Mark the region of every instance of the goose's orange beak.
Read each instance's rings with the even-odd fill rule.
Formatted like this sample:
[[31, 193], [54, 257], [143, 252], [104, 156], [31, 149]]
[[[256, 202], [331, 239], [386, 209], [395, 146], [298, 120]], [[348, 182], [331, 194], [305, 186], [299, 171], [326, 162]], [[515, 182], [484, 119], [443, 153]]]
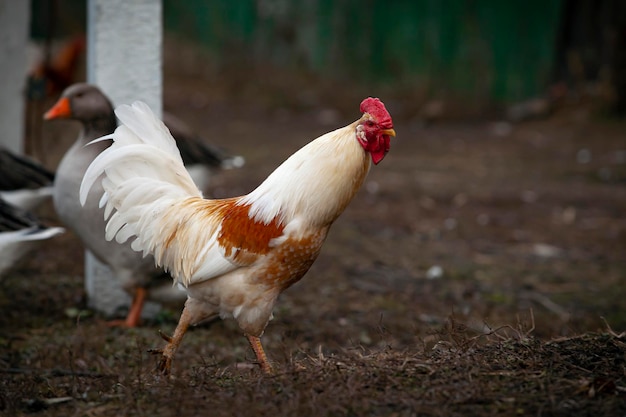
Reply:
[[43, 116], [45, 120], [69, 118], [71, 117], [72, 113], [69, 99], [66, 97], [61, 97], [54, 105], [54, 106], [47, 111]]

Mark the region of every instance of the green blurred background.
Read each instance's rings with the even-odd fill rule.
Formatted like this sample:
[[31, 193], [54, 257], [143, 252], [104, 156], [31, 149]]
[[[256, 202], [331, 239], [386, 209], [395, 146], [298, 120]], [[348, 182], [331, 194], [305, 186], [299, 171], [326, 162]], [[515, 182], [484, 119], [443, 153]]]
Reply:
[[[623, 110], [624, 58], [626, 47], [626, 2], [621, 0], [528, 0], [524, 1], [452, 0], [236, 0], [163, 0], [164, 31], [195, 42], [207, 50], [217, 67], [239, 63], [247, 68], [271, 66], [314, 74], [322, 79], [345, 80], [413, 92], [423, 100], [435, 97], [462, 101], [469, 106], [509, 103], [547, 94], [551, 86], [561, 82], [570, 87], [586, 83], [601, 83], [611, 89], [614, 110]], [[86, 0], [32, 0], [32, 37], [40, 40], [50, 37], [63, 37], [85, 30]]]

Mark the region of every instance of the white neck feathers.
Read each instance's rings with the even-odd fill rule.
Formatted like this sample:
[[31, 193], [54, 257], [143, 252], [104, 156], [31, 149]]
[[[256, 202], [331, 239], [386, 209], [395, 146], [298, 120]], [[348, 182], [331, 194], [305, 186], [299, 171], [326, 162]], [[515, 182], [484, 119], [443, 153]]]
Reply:
[[345, 208], [361, 185], [370, 167], [370, 159], [356, 138], [357, 121], [347, 126], [328, 133], [314, 140], [295, 153], [284, 162], [257, 188], [249, 194], [241, 198], [240, 204], [250, 204], [250, 217], [267, 224], [277, 217], [283, 223], [299, 218], [312, 225], [319, 226], [330, 224]]

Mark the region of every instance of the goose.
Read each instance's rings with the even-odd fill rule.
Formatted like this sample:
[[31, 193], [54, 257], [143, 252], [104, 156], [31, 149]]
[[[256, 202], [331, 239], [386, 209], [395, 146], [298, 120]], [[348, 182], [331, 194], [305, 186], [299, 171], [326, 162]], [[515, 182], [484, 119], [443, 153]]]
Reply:
[[53, 237], [63, 233], [66, 229], [59, 227], [48, 227], [44, 225], [31, 213], [21, 208], [12, 205], [0, 198], [0, 278], [4, 276], [6, 272], [42, 241]]
[[[105, 223], [102, 211], [99, 207], [99, 197], [104, 193], [100, 184], [91, 190], [85, 206], [81, 207], [79, 200], [79, 190], [82, 178], [87, 168], [98, 155], [112, 143], [109, 139], [85, 146], [93, 140], [113, 133], [118, 125], [111, 102], [97, 86], [80, 82], [66, 88], [57, 102], [44, 114], [44, 120], [69, 119], [80, 121], [83, 127], [77, 140], [64, 155], [57, 169], [53, 195], [53, 202], [57, 213], [62, 222], [80, 238], [86, 248], [93, 253], [98, 260], [110, 268], [122, 287], [133, 298], [125, 320], [112, 320], [107, 323], [112, 326], [135, 327], [140, 324], [143, 307], [147, 299], [163, 303], [183, 303], [186, 297], [184, 292], [171, 284], [171, 278], [162, 269], [157, 269], [152, 256], [145, 256], [132, 250], [129, 243], [122, 244], [105, 240]], [[206, 177], [208, 170], [236, 168], [245, 164], [242, 156], [233, 156], [202, 143], [197, 137], [190, 135], [191, 130], [176, 119], [173, 131], [179, 130], [178, 143], [187, 159], [187, 167], [203, 163], [208, 169], [195, 170], [198, 182], [206, 184]]]
[[53, 182], [55, 174], [36, 161], [28, 157], [17, 154], [4, 147], [0, 147], [0, 197], [10, 204], [28, 211], [33, 210], [51, 197], [53, 188]]

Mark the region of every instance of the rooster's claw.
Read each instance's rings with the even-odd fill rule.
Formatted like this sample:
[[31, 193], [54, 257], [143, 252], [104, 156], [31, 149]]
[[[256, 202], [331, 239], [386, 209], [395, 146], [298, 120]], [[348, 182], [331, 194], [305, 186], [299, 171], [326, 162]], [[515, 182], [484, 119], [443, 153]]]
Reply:
[[160, 330], [158, 330], [158, 332], [162, 339], [166, 341], [167, 343], [171, 343], [172, 341], [172, 337], [168, 335], [167, 335]]
[[148, 352], [157, 355], [162, 355], [156, 367], [157, 371], [166, 376], [170, 375], [171, 363], [171, 358], [164, 355], [164, 349], [149, 349]]
[[157, 369], [162, 375], [167, 376], [170, 374], [171, 362], [171, 358], [164, 356], [162, 356], [157, 366]]

